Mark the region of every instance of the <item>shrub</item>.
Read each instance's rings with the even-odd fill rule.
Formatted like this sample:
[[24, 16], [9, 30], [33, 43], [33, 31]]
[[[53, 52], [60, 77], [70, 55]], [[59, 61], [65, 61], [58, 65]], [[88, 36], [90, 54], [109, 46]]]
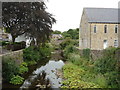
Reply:
[[88, 47], [87, 49], [83, 49], [83, 57], [87, 59], [88, 61], [90, 58], [90, 49]]
[[16, 65], [14, 60], [13, 60], [9, 57], [3, 57], [2, 62], [2, 76], [5, 80], [10, 81], [10, 80], [14, 74], [15, 75], [18, 74], [19, 69], [17, 65]]
[[19, 67], [19, 73], [22, 74], [26, 72], [28, 72], [28, 70], [27, 63], [23, 62]]
[[47, 57], [51, 55], [51, 52], [53, 49], [52, 45], [48, 44], [44, 44], [46, 45], [42, 47], [40, 47], [40, 53], [43, 58]]
[[107, 81], [105, 76], [101, 74], [97, 74], [99, 75], [95, 75], [95, 78], [93, 78], [93, 82], [94, 82], [104, 88], [108, 88], [108, 86]]
[[78, 53], [78, 50], [72, 45], [68, 45], [64, 50], [64, 56], [67, 58], [70, 53]]
[[80, 61], [80, 55], [74, 53], [70, 53], [68, 59], [70, 61], [73, 63], [78, 64]]
[[44, 44], [46, 45], [39, 47], [35, 47], [31, 46], [25, 49], [24, 48], [23, 55], [24, 61], [28, 63], [28, 65], [33, 64], [39, 61], [39, 60], [43, 60], [42, 59], [47, 57], [51, 55], [51, 52], [53, 49], [52, 45], [48, 44]]
[[109, 49], [105, 49], [103, 53], [103, 57], [97, 60], [96, 59], [95, 65], [95, 69], [96, 71], [104, 74], [104, 73], [113, 71], [117, 71], [117, 66], [116, 68], [117, 64], [117, 59], [115, 57], [115, 50], [117, 49], [113, 48], [107, 48]]
[[105, 73], [105, 76], [107, 80], [108, 86], [110, 88], [120, 88], [120, 75], [119, 77], [120, 73], [119, 73], [115, 71], [111, 71], [113, 72], [109, 72]]
[[115, 48], [108, 48], [104, 50], [103, 53], [103, 57], [95, 61], [97, 62], [93, 63], [95, 64], [94, 70], [99, 73], [100, 73], [104, 74], [107, 81], [107, 83], [109, 88], [120, 88], [119, 86], [120, 86], [119, 82], [120, 83], [119, 73], [120, 74], [119, 70], [118, 69], [118, 63], [119, 63], [116, 58], [115, 55], [115, 53], [117, 49]]
[[41, 57], [40, 56], [39, 49], [32, 46], [29, 47], [24, 49], [23, 52], [23, 57], [25, 62], [28, 61], [38, 61]]
[[16, 85], [24, 83], [23, 82], [24, 78], [20, 77], [22, 76], [16, 75], [17, 76], [13, 75], [12, 79], [11, 77], [10, 83]]
[[67, 38], [61, 43], [60, 44], [60, 48], [64, 50], [64, 49], [70, 45], [74, 46], [75, 45], [78, 43], [76, 41], [69, 38]]

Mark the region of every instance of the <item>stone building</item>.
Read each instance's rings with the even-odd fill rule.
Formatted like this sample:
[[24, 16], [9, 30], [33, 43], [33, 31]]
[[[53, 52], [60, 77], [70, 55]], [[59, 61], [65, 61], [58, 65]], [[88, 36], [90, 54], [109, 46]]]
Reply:
[[118, 26], [120, 22], [119, 21], [120, 19], [118, 19], [118, 9], [116, 8], [84, 8], [83, 11], [81, 19], [79, 34], [79, 45], [80, 49], [90, 48], [92, 50], [102, 50], [108, 47], [118, 47]]

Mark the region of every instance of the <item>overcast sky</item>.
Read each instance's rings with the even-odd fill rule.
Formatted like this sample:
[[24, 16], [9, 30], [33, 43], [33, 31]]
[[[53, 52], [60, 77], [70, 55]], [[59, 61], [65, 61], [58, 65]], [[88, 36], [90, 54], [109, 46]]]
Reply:
[[95, 7], [110, 8], [118, 8], [118, 4], [119, 0], [48, 0], [48, 2], [46, 2], [46, 4], [48, 8], [49, 13], [52, 13], [57, 21], [56, 24], [54, 24], [52, 29], [55, 30], [65, 31], [69, 29], [74, 29], [79, 27], [80, 23], [81, 15], [84, 7]]

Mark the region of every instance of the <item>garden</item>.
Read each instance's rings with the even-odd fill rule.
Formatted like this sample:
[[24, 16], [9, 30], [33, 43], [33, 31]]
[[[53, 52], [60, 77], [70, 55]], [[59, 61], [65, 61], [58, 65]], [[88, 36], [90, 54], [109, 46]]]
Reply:
[[99, 58], [96, 60], [92, 60], [90, 51], [92, 50], [88, 49], [84, 49], [81, 56], [79, 51], [76, 47], [78, 46], [72, 41], [74, 39], [69, 39], [68, 41], [67, 39], [65, 40], [60, 45], [60, 46], [63, 51], [63, 55], [66, 61], [66, 63], [63, 67], [62, 69], [63, 73], [63, 80], [61, 88], [120, 88], [120, 68], [118, 59], [116, 57], [116, 53], [120, 48], [117, 48], [111, 47], [104, 50], [103, 49], [103, 54], [101, 58]]

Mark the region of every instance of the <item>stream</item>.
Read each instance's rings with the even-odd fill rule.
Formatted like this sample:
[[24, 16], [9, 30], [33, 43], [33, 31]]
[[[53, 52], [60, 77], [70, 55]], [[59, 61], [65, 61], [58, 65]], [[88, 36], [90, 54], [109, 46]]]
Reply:
[[[57, 74], [56, 76], [57, 71], [55, 70], [61, 69], [64, 64], [62, 60], [57, 61], [51, 60], [44, 66], [40, 66], [42, 67], [36, 69], [32, 74], [33, 75], [30, 75], [28, 79], [25, 80], [23, 84], [20, 88], [20, 90], [27, 88], [31, 85], [32, 81], [35, 81], [33, 80], [37, 78], [40, 73], [41, 76], [43, 72], [46, 73], [45, 79], [47, 80], [48, 78], [49, 80], [50, 83], [49, 83], [52, 89], [53, 88], [59, 88], [61, 85], [60, 81], [61, 83], [62, 79], [63, 78], [60, 78]], [[44, 89], [44, 86], [46, 89], [45, 85], [41, 85]], [[40, 84], [36, 86], [36, 87], [40, 85]]]
[[[27, 89], [35, 90], [39, 90], [41, 88], [50, 88], [55, 89], [53, 88], [58, 88], [62, 85], [61, 84], [62, 79], [60, 70], [61, 70], [64, 65], [64, 62], [62, 60], [61, 51], [57, 50], [53, 51], [55, 52], [52, 52], [51, 58], [47, 61], [49, 62], [45, 62], [47, 63], [43, 65], [39, 65], [39, 64], [36, 66], [33, 67], [37, 67], [33, 69], [35, 70], [32, 70], [32, 72], [28, 74], [25, 75], [27, 75], [24, 82], [21, 86], [18, 86], [17, 89], [15, 85], [14, 85], [9, 88], [16, 88], [16, 90], [29, 90]], [[6, 86], [9, 87], [7, 83], [6, 85], [3, 86], [6, 87]], [[40, 63], [44, 62], [42, 61], [42, 59]], [[3, 90], [5, 90], [4, 87]]]

